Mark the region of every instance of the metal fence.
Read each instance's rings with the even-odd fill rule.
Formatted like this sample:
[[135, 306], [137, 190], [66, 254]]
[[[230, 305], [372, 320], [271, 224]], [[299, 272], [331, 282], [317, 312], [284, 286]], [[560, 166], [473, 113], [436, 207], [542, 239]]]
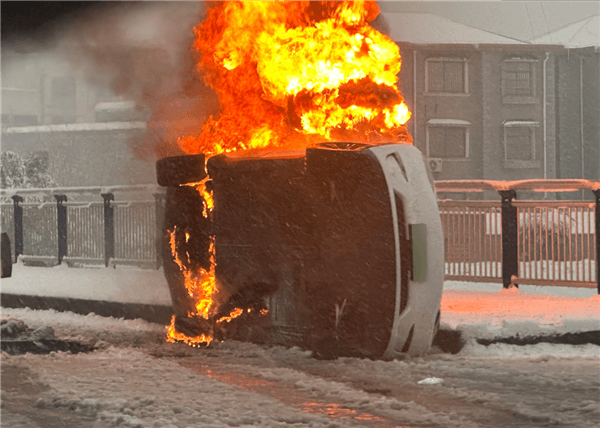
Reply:
[[102, 202], [93, 202], [89, 203], [67, 203], [67, 255], [65, 258], [68, 263], [104, 263], [105, 258], [104, 245], [104, 211]]
[[[511, 182], [455, 180], [435, 182], [438, 192], [461, 193], [497, 191], [502, 200], [446, 200], [438, 201], [442, 221], [445, 243], [446, 279], [453, 280], [491, 282], [502, 282], [504, 286], [515, 284], [597, 287], [600, 294], [600, 270], [598, 265], [600, 256], [600, 182], [587, 180], [527, 180]], [[576, 190], [590, 190], [596, 202], [552, 200], [517, 200], [517, 190], [544, 192], [570, 192]]]
[[134, 264], [138, 261], [144, 260], [153, 261], [157, 261], [157, 232], [156, 205], [155, 201], [137, 201], [139, 202], [117, 203], [113, 203], [115, 206], [115, 260], [121, 263], [126, 263], [129, 261]]
[[537, 285], [569, 284], [575, 286], [595, 286], [597, 282], [596, 255], [595, 204], [582, 202], [532, 201], [513, 201], [518, 211], [518, 229], [519, 277], [521, 281]]
[[[596, 255], [595, 204], [576, 201], [514, 201], [518, 214], [517, 234], [518, 250], [518, 281], [522, 284], [597, 287]], [[502, 282], [502, 214], [500, 201], [460, 201], [444, 200], [438, 202], [443, 227], [445, 256], [445, 278], [449, 280], [491, 282]]]
[[501, 216], [501, 207], [499, 201], [464, 201], [440, 200], [438, 204], [440, 211], [444, 236], [445, 266], [445, 275], [446, 279], [454, 280], [492, 282], [502, 282], [502, 246], [500, 222]]
[[[438, 200], [444, 235], [445, 279], [452, 280], [507, 283], [507, 278], [516, 277], [521, 284], [597, 287], [598, 283], [598, 255], [599, 249], [597, 209], [600, 199], [598, 194], [597, 202], [567, 201], [521, 201], [511, 198], [500, 200]], [[15, 255], [15, 230], [21, 216], [21, 235], [22, 257], [30, 262], [55, 264], [64, 261], [73, 266], [92, 264], [130, 264], [157, 268], [161, 263], [157, 240], [162, 232], [162, 217], [164, 213], [164, 195], [153, 193], [154, 199], [131, 201], [115, 201], [112, 194], [102, 188], [104, 201], [82, 202], [66, 201], [67, 196], [58, 196], [56, 202], [18, 202], [1, 205], [2, 231], [9, 233], [13, 251]], [[447, 184], [444, 190], [464, 191], [465, 183], [461, 182], [459, 186]], [[52, 194], [68, 194], [68, 189], [54, 189]], [[61, 217], [64, 224], [65, 236], [61, 237], [60, 228]], [[65, 240], [64, 254], [60, 254], [60, 240]], [[66, 215], [58, 215], [62, 207], [66, 207]], [[507, 247], [515, 257], [507, 257]], [[96, 197], [102, 193], [96, 188]], [[515, 233], [513, 240], [507, 235]]]
[[[63, 262], [71, 266], [131, 264], [146, 267], [158, 268], [161, 263], [157, 240], [162, 232], [161, 215], [164, 208], [164, 192], [155, 186], [116, 186], [112, 188], [27, 189], [8, 191], [2, 190], [3, 201], [1, 208], [2, 231], [9, 233], [12, 253], [28, 264], [56, 265]], [[114, 192], [137, 191], [133, 200], [115, 200]], [[7, 197], [13, 197], [14, 203], [6, 203]], [[71, 200], [80, 198], [83, 193], [85, 201]]]
[[29, 256], [36, 256], [42, 258], [52, 258], [56, 256], [56, 249], [58, 244], [57, 229], [57, 211], [56, 204], [44, 202], [45, 203], [25, 203], [21, 204], [24, 213], [23, 218], [23, 241], [24, 255]]

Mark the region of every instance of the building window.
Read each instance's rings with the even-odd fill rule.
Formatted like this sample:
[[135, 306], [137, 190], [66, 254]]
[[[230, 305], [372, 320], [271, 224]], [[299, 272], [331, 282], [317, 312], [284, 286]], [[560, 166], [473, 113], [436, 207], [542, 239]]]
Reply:
[[426, 135], [427, 147], [427, 156], [430, 158], [453, 159], [464, 159], [469, 157], [469, 127], [470, 123], [466, 121], [458, 120], [430, 119], [427, 124], [427, 131]]
[[426, 60], [426, 93], [445, 94], [453, 95], [458, 94], [468, 94], [468, 63], [466, 59], [454, 58], [431, 58]]
[[523, 168], [540, 167], [540, 162], [536, 158], [536, 149], [535, 145], [536, 139], [536, 129], [539, 125], [538, 122], [530, 121], [507, 121], [503, 123], [504, 147], [504, 166], [508, 168]]
[[530, 103], [535, 102], [536, 89], [535, 86], [535, 72], [536, 60], [513, 58], [502, 62], [502, 92], [503, 102], [508, 103]]

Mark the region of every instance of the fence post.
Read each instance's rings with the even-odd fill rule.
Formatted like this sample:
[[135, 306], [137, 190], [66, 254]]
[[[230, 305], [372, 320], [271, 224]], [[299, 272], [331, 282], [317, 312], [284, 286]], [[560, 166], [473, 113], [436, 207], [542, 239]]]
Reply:
[[163, 193], [154, 193], [155, 203], [155, 207], [156, 233], [155, 237], [156, 253], [156, 269], [159, 269], [162, 265], [162, 251], [163, 239], [165, 216], [166, 195]]
[[62, 203], [67, 201], [67, 195], [54, 195], [57, 202], [57, 215], [58, 247], [58, 264], [61, 264], [64, 257], [67, 256], [67, 207]]
[[114, 201], [114, 194], [110, 193], [104, 193], [100, 195], [104, 198], [104, 245], [105, 263], [105, 267], [108, 267], [110, 259], [115, 257], [115, 242], [114, 219], [114, 208], [111, 204], [111, 201]]
[[19, 204], [25, 200], [17, 195], [12, 196], [14, 207], [13, 213], [14, 227], [14, 243], [15, 253], [14, 260], [16, 264], [18, 256], [23, 254], [23, 208]]
[[598, 294], [600, 294], [600, 189], [595, 189], [597, 190], [593, 190], [596, 199], [595, 206], [595, 227], [596, 249], [596, 266], [597, 282], [597, 286]]
[[512, 203], [513, 199], [516, 199], [516, 190], [508, 190], [506, 191], [499, 191], [502, 201], [502, 211], [501, 215], [502, 219], [502, 263], [503, 285], [507, 289], [512, 282], [512, 275], [518, 277], [518, 219], [517, 208]]

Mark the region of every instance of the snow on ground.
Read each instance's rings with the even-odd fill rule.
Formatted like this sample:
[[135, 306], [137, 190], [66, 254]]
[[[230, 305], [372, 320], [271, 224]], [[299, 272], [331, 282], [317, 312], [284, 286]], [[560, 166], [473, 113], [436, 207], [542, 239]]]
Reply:
[[158, 270], [140, 269], [133, 267], [119, 266], [115, 268], [70, 268], [65, 264], [50, 268], [25, 266], [21, 263], [13, 265], [12, 277], [0, 280], [0, 288], [3, 293], [53, 297], [66, 297], [78, 299], [100, 300], [124, 303], [136, 303], [160, 305], [170, 305], [171, 301], [167, 283], [162, 268]]
[[[48, 422], [58, 417], [64, 426], [97, 428], [113, 426], [134, 427], [356, 427], [464, 427], [517, 426], [535, 428], [550, 426], [595, 427], [600, 417], [600, 347], [593, 345], [567, 345], [544, 343], [522, 346], [498, 343], [484, 347], [474, 339], [600, 330], [600, 298], [590, 289], [567, 289], [562, 297], [555, 286], [505, 290], [499, 285], [446, 282], [442, 303], [442, 327], [461, 330], [467, 343], [457, 355], [444, 354], [435, 348], [427, 355], [394, 361], [374, 361], [352, 358], [321, 362], [299, 348], [268, 347], [231, 341], [200, 349], [164, 342], [165, 326], [138, 320], [127, 320], [63, 312], [2, 308], [2, 315], [21, 319], [31, 328], [52, 325], [58, 338], [96, 344], [93, 353], [12, 356], [2, 353], [2, 418], [5, 426], [23, 427], [54, 426]], [[161, 272], [132, 269], [91, 269], [15, 267], [12, 278], [1, 280], [2, 293], [35, 294], [168, 305], [168, 289]], [[429, 378], [442, 379], [439, 384], [418, 383]]]
[[[523, 337], [583, 332], [588, 331], [600, 331], [600, 295], [591, 293], [594, 289], [562, 287], [533, 287], [522, 286], [518, 288], [505, 289], [499, 284], [476, 284], [446, 282], [441, 305], [441, 318], [442, 328], [456, 329], [462, 332], [463, 339], [489, 339], [518, 336]], [[509, 348], [509, 345], [486, 348], [486, 354], [492, 349]], [[541, 294], [544, 288], [554, 295]], [[550, 345], [539, 344], [538, 348], [543, 349]], [[568, 296], [558, 295], [560, 289]], [[568, 347], [569, 352], [574, 352], [574, 348]], [[514, 349], [523, 351], [522, 346]], [[470, 351], [475, 352], [471, 346]]]
[[[447, 281], [444, 286], [441, 323], [444, 329], [461, 330], [464, 339], [492, 339], [501, 337], [547, 335], [600, 330], [600, 296], [594, 288], [557, 287], [552, 286], [538, 287], [521, 285], [519, 289], [503, 289], [501, 284], [493, 284]], [[170, 294], [162, 270], [147, 270], [128, 267], [85, 269], [60, 266], [51, 268], [31, 267], [19, 264], [14, 266], [13, 277], [1, 280], [0, 287], [2, 293], [97, 300], [170, 306]], [[157, 326], [140, 320], [122, 321], [90, 315], [86, 317], [77, 317], [72, 314], [49, 311], [26, 311], [24, 322], [31, 323], [36, 327], [51, 322], [62, 337], [77, 337], [89, 331], [91, 335], [90, 340], [103, 340], [111, 331], [122, 330], [117, 337], [127, 337], [127, 331], [147, 331], [159, 336], [164, 332]], [[510, 349], [510, 345], [495, 345], [484, 349], [501, 348]], [[478, 347], [470, 346], [462, 352], [474, 352]], [[3, 313], [11, 313], [15, 310], [3, 309]], [[538, 345], [540, 349], [547, 345]], [[44, 318], [51, 317], [51, 321]]]

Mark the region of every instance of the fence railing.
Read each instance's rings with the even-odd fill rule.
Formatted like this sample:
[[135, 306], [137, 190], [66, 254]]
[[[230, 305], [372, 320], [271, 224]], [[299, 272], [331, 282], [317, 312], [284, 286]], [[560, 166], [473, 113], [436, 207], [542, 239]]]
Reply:
[[[73, 188], [2, 190], [1, 195], [4, 201], [1, 206], [2, 222], [2, 231], [7, 232], [11, 238], [11, 248], [16, 260], [20, 257], [25, 263], [47, 265], [66, 263], [70, 266], [131, 264], [146, 267], [159, 268], [162, 262], [159, 249], [164, 209], [164, 190], [156, 186], [115, 186], [108, 188]], [[115, 195], [125, 195], [125, 200], [115, 200]], [[9, 197], [14, 203], [5, 203]]]
[[519, 279], [537, 285], [544, 285], [567, 282], [575, 286], [594, 286], [597, 281], [595, 233], [595, 203], [573, 202], [568, 203], [543, 201], [542, 202], [514, 201], [518, 214]]
[[[500, 195], [501, 201], [487, 201], [443, 200], [438, 202], [441, 214], [445, 243], [446, 279], [469, 281], [500, 282], [506, 287], [512, 283], [518, 284], [597, 287], [600, 294], [600, 182], [587, 180], [529, 180], [510, 182], [509, 181], [436, 181], [436, 189], [441, 192], [455, 192], [464, 193], [496, 190]], [[595, 202], [551, 200], [517, 200], [517, 191], [523, 190], [543, 192], [567, 192], [584, 189], [592, 191]]]
[[445, 268], [445, 279], [469, 281], [502, 282], [502, 249], [501, 230], [499, 226], [501, 219], [501, 205], [499, 201], [463, 201], [439, 200], [438, 204], [440, 211], [444, 236]]
[[[444, 192], [479, 192], [493, 189], [500, 193], [502, 200], [438, 200], [444, 234], [445, 278], [451, 280], [510, 283], [594, 287], [599, 289], [600, 229], [600, 183], [586, 180], [530, 180], [518, 182], [457, 181], [438, 181], [435, 188]], [[156, 186], [122, 186], [109, 188], [1, 190], [1, 197], [12, 198], [13, 204], [3, 203], [1, 207], [2, 231], [9, 233], [15, 259], [20, 255], [28, 263], [56, 264], [65, 262], [73, 266], [92, 264], [131, 264], [156, 268], [160, 267], [160, 239], [164, 214], [164, 192]], [[582, 188], [592, 190], [596, 202], [539, 200], [518, 201], [516, 190], [569, 191]], [[115, 200], [115, 194], [138, 191], [138, 199]], [[86, 194], [91, 201], [76, 201], [74, 195]], [[43, 202], [32, 202], [25, 199], [41, 195]]]

